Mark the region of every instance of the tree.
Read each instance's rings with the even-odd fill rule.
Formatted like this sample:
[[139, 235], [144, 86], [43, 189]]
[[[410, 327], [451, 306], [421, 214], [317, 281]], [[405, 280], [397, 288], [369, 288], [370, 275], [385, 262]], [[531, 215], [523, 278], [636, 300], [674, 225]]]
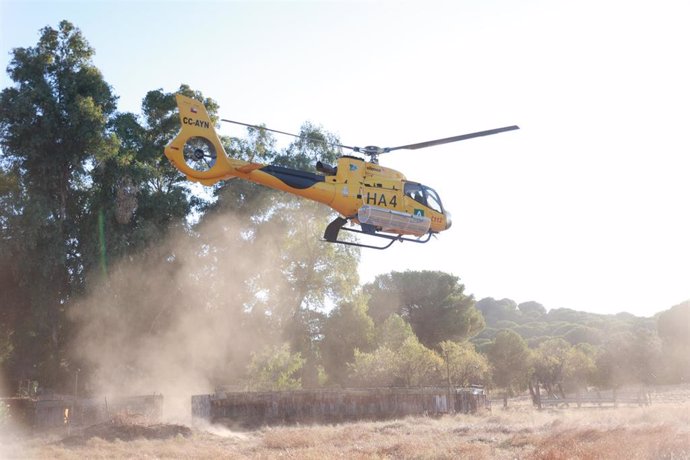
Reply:
[[355, 349], [353, 362], [347, 365], [350, 382], [355, 386], [366, 387], [386, 387], [393, 386], [396, 381], [397, 365], [397, 358], [396, 353], [387, 347], [379, 347], [373, 352], [369, 353], [361, 352]]
[[[251, 350], [232, 346], [231, 339], [216, 337], [215, 327], [226, 321], [224, 334], [239, 342], [248, 320], [225, 309], [229, 302], [207, 288], [204, 270], [213, 271], [203, 249], [198, 228], [195, 233], [187, 219], [193, 208], [198, 208], [200, 201], [191, 196], [188, 183], [161, 153], [165, 144], [179, 132], [180, 124], [174, 94], [158, 89], [147, 93], [143, 100], [140, 114], [118, 113], [111, 120], [109, 127], [117, 136], [119, 143], [116, 152], [110, 157], [96, 161], [89, 171], [91, 184], [85, 191], [82, 206], [84, 210], [78, 229], [77, 243], [84, 274], [84, 295], [74, 299], [69, 314], [74, 331], [70, 336], [71, 361], [83, 371], [79, 380], [93, 389], [111, 388], [114, 374], [123, 386], [129, 383], [143, 384], [148, 381], [152, 365], [146, 353], [140, 351], [145, 344], [166, 350], [159, 361], [171, 358], [170, 372], [188, 359], [183, 342], [194, 343], [182, 324], [207, 323], [204, 338], [215, 337], [214, 351], [219, 360], [225, 360], [226, 368], [245, 369]], [[203, 362], [209, 381], [222, 384], [229, 373], [198, 349], [194, 354], [200, 367]], [[213, 116], [218, 104], [182, 84], [178, 91], [204, 102]], [[120, 349], [122, 353], [113, 355], [111, 349]], [[178, 343], [182, 350], [171, 351]]]
[[83, 267], [77, 245], [79, 223], [83, 216], [83, 202], [89, 168], [97, 161], [111, 157], [116, 150], [117, 140], [107, 129], [108, 118], [115, 112], [116, 98], [98, 70], [92, 63], [94, 52], [79, 30], [67, 21], [62, 21], [57, 29], [45, 26], [35, 47], [13, 49], [12, 60], [7, 70], [16, 86], [4, 89], [0, 95], [0, 144], [3, 156], [2, 167], [6, 170], [15, 171], [20, 198], [13, 202], [8, 241], [3, 242], [3, 256], [12, 254], [12, 293], [7, 294], [12, 305], [20, 304], [21, 316], [16, 318], [14, 343], [16, 352], [12, 373], [15, 378], [39, 378], [42, 385], [52, 386], [58, 383], [68, 370], [63, 355], [67, 324], [65, 320], [66, 309], [83, 279]]
[[[359, 250], [349, 246], [324, 244], [321, 239], [325, 227], [332, 216], [328, 208], [298, 197], [241, 180], [222, 182], [213, 189], [217, 201], [207, 204], [196, 228], [200, 250], [210, 265], [204, 271], [204, 282], [213, 287], [208, 291], [219, 293], [210, 302], [239, 312], [262, 325], [263, 337], [268, 342], [287, 342], [293, 352], [299, 352], [305, 361], [300, 377], [304, 386], [317, 385], [322, 357], [321, 342], [325, 337], [323, 330], [326, 321], [326, 310], [334, 303], [356, 301], [353, 294], [358, 284], [357, 266]], [[229, 156], [260, 162], [309, 170], [320, 160], [330, 162], [337, 155], [330, 147], [333, 136], [305, 123], [298, 139], [285, 149], [278, 150], [272, 136], [261, 128], [249, 128], [247, 139], [221, 139]], [[231, 302], [222, 286], [234, 279], [232, 292], [235, 297]]]
[[561, 396], [564, 396], [562, 385], [566, 361], [570, 351], [571, 347], [566, 341], [560, 338], [552, 338], [541, 343], [537, 348], [532, 355], [532, 362], [533, 376], [537, 379], [537, 384], [541, 383], [545, 388], [549, 395], [554, 395], [557, 388]]
[[504, 389], [504, 408], [508, 405], [507, 400], [508, 394], [516, 390], [520, 390], [524, 389], [529, 369], [529, 351], [525, 342], [517, 333], [511, 330], [503, 330], [498, 333], [487, 351], [487, 355], [492, 367], [493, 382], [498, 386]]
[[[3, 305], [0, 309], [0, 367], [7, 370], [10, 366], [10, 362], [13, 357], [14, 345], [13, 335], [19, 324], [18, 320], [21, 316], [24, 304], [21, 299], [24, 290], [19, 287], [17, 281], [17, 274], [15, 259], [18, 247], [17, 242], [13, 240], [13, 229], [10, 225], [17, 217], [18, 210], [14, 208], [19, 202], [20, 189], [17, 171], [3, 171], [0, 164], [0, 305]], [[4, 376], [0, 374], [0, 388], [4, 388], [3, 381]]]
[[440, 343], [441, 355], [445, 361], [446, 377], [449, 381], [449, 384], [455, 386], [468, 387], [473, 384], [487, 385], [490, 375], [489, 363], [484, 355], [482, 355], [475, 350], [473, 345], [468, 342], [459, 343], [451, 341], [444, 341]]
[[661, 339], [664, 359], [667, 369], [667, 378], [673, 383], [690, 381], [690, 300], [689, 300], [675, 306], [670, 309], [660, 313], [657, 318], [657, 327], [659, 338]]
[[324, 367], [331, 382], [342, 385], [346, 385], [347, 373], [347, 364], [353, 362], [355, 358], [355, 350], [366, 352], [370, 351], [374, 340], [374, 325], [367, 313], [367, 305], [363, 298], [359, 297], [352, 301], [342, 303], [332, 310], [325, 322], [323, 329], [323, 339], [321, 345], [321, 353]]
[[570, 349], [566, 358], [564, 368], [564, 376], [566, 386], [579, 392], [583, 387], [589, 384], [593, 384], [595, 379], [596, 367], [595, 361], [596, 357], [596, 349], [591, 345], [584, 343], [580, 343]]
[[439, 356], [419, 342], [409, 323], [397, 314], [391, 314], [376, 330], [376, 339], [377, 349], [370, 353], [365, 353], [356, 350], [354, 364], [349, 366], [352, 379], [357, 384], [362, 385], [385, 386], [415, 386], [423, 384], [435, 384], [440, 377]]
[[458, 277], [438, 271], [405, 271], [376, 276], [374, 282], [365, 286], [364, 291], [370, 296], [369, 311], [376, 324], [381, 324], [392, 314], [398, 314], [408, 321], [421, 343], [428, 347], [435, 347], [443, 340], [460, 341], [473, 336], [483, 329], [484, 322], [480, 313], [474, 307], [473, 297], [464, 295], [464, 285], [460, 284]]
[[401, 386], [410, 387], [439, 384], [442, 380], [443, 371], [445, 367], [442, 358], [434, 351], [424, 346], [414, 335], [405, 338], [399, 346], [394, 348], [385, 343], [369, 354], [355, 350], [354, 362], [348, 365], [350, 381], [357, 386]]
[[546, 314], [547, 312], [546, 308], [541, 304], [537, 302], [533, 301], [526, 302], [520, 303], [517, 307], [521, 314], [524, 318], [528, 318], [532, 321], [537, 320]]
[[476, 307], [482, 314], [486, 322], [490, 326], [495, 326], [497, 322], [503, 320], [516, 322], [520, 321], [520, 311], [517, 310], [517, 305], [512, 299], [503, 299], [499, 300], [489, 297], [480, 300], [476, 303]]
[[442, 373], [444, 365], [442, 358], [433, 350], [426, 347], [416, 338], [410, 337], [404, 341], [397, 353], [398, 358], [397, 375], [396, 381], [400, 382], [404, 386], [411, 387], [438, 384], [442, 379]]
[[299, 353], [291, 353], [287, 343], [281, 346], [267, 347], [260, 353], [256, 353], [252, 355], [252, 360], [248, 367], [248, 372], [250, 387], [255, 390], [273, 391], [280, 390], [293, 390], [301, 388], [301, 381], [297, 375], [304, 364], [304, 360]]
[[658, 336], [651, 331], [642, 328], [631, 331], [627, 331], [610, 336], [606, 342], [601, 346], [596, 358], [596, 381], [601, 387], [616, 388], [629, 383], [638, 383], [649, 384], [657, 381], [661, 368], [662, 361], [661, 346]]
[[398, 349], [409, 338], [415, 336], [409, 323], [405, 321], [402, 317], [396, 314], [392, 314], [377, 328], [376, 339], [377, 344], [379, 347], [383, 346], [392, 349]]
[[[164, 147], [179, 131], [180, 125], [175, 99], [175, 93], [166, 93], [159, 89], [148, 92], [142, 103], [141, 116], [130, 113], [117, 113], [109, 124], [119, 141], [119, 146], [115, 154], [96, 163], [91, 172], [92, 185], [84, 205], [87, 211], [84, 222], [80, 226], [79, 245], [86, 274], [106, 274], [108, 263], [124, 256], [137, 257], [149, 257], [153, 254], [149, 252], [151, 243], [158, 242], [175, 229], [181, 230], [187, 227], [187, 218], [193, 208], [201, 207], [204, 201], [190, 195], [187, 182], [161, 153]], [[176, 91], [204, 102], [212, 119], [216, 119], [217, 103], [184, 84]]]

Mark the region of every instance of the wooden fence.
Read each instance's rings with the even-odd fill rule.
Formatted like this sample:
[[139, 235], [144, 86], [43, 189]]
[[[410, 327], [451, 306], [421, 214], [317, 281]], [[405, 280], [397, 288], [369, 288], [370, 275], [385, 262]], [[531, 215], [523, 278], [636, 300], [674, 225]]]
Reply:
[[110, 420], [114, 415], [123, 415], [136, 418], [143, 418], [151, 422], [159, 422], [162, 416], [163, 395], [152, 395], [89, 399], [83, 398], [76, 399], [69, 396], [53, 395], [48, 398], [8, 398], [0, 399], [8, 408], [10, 415], [15, 422], [29, 429], [41, 430], [68, 426], [86, 426]]
[[572, 395], [568, 395], [564, 398], [553, 397], [545, 397], [541, 396], [537, 398], [536, 404], [540, 409], [543, 407], [602, 407], [624, 405], [637, 405], [642, 406], [651, 404], [651, 394], [645, 391], [629, 392], [620, 393], [616, 391], [612, 390], [611, 391], [589, 392]]
[[472, 413], [486, 407], [487, 399], [484, 390], [478, 389], [418, 388], [416, 389], [387, 388], [381, 389], [309, 390], [270, 392], [232, 392], [192, 396], [192, 414], [194, 418], [209, 422], [250, 427], [275, 424], [306, 423], [334, 423], [351, 420], [396, 418], [411, 415], [437, 415], [452, 412]]

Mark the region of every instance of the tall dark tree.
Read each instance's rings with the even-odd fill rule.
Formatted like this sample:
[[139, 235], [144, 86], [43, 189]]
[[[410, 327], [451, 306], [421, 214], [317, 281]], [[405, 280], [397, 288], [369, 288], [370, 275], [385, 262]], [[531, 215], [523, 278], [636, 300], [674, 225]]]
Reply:
[[[0, 166], [0, 307], [0, 358], [0, 368], [5, 369], [13, 355], [14, 346], [13, 341], [18, 336], [16, 329], [19, 325], [19, 318], [24, 304], [21, 297], [22, 290], [17, 285], [17, 266], [15, 258], [17, 254], [17, 242], [13, 236], [14, 229], [10, 226], [17, 218], [18, 209], [20, 198], [19, 176], [17, 171], [4, 170]], [[0, 375], [0, 388], [7, 388], [2, 379], [9, 377]]]
[[[202, 321], [203, 315], [187, 317], [188, 309], [204, 305], [205, 298], [192, 305], [184, 300], [186, 291], [197, 287], [195, 281], [200, 275], [191, 268], [181, 273], [182, 265], [201, 259], [197, 234], [191, 231], [187, 218], [194, 206], [202, 202], [191, 194], [188, 183], [162, 154], [164, 146], [179, 132], [180, 124], [174, 93], [157, 89], [147, 93], [142, 102], [141, 114], [119, 113], [113, 115], [109, 127], [119, 140], [117, 151], [108, 158], [97, 161], [91, 169], [91, 184], [84, 202], [84, 217], [79, 226], [79, 251], [83, 261], [88, 297], [77, 303], [70, 314], [79, 331], [73, 336], [73, 358], [78, 360], [84, 376], [81, 380], [86, 383], [89, 375], [120, 375], [123, 383], [149, 364], [134, 363], [137, 348], [148, 339], [163, 337], [176, 327], [181, 318]], [[218, 106], [214, 101], [182, 84], [178, 91], [204, 102], [213, 118]], [[110, 359], [105, 365], [109, 347], [122, 349], [120, 359]], [[224, 316], [215, 309], [206, 315], [209, 322], [217, 321]], [[97, 345], [84, 346], [94, 337], [101, 337]], [[187, 338], [178, 331], [178, 343]], [[103, 373], [103, 367], [109, 367], [110, 373]], [[158, 342], [161, 347], [170, 345]], [[210, 368], [209, 374], [217, 372]]]
[[406, 271], [380, 275], [371, 283], [364, 287], [364, 291], [370, 296], [369, 307], [370, 316], [377, 324], [381, 324], [392, 314], [398, 314], [408, 321], [420, 341], [427, 347], [437, 347], [440, 342], [446, 340], [460, 341], [475, 335], [484, 328], [484, 321], [480, 313], [474, 306], [474, 298], [464, 294], [464, 285], [460, 283], [458, 277], [438, 271]]
[[116, 98], [92, 61], [94, 52], [79, 30], [67, 21], [62, 21], [56, 29], [45, 26], [35, 47], [14, 49], [7, 71], [14, 84], [0, 93], [0, 144], [2, 148], [2, 168], [16, 172], [19, 195], [12, 205], [12, 211], [3, 230], [2, 258], [11, 257], [11, 281], [2, 286], [8, 305], [19, 306], [20, 315], [16, 318], [14, 342], [15, 350], [11, 368], [14, 378], [36, 378], [44, 385], [53, 386], [67, 370], [62, 355], [65, 336], [65, 312], [84, 275], [78, 248], [78, 225], [84, 211], [83, 204], [88, 183], [88, 172], [95, 162], [111, 157], [116, 150], [115, 136], [108, 132], [107, 121], [116, 109]]
[[[146, 257], [145, 249], [155, 242], [161, 241], [172, 228], [184, 228], [187, 224], [186, 220], [193, 207], [201, 205], [203, 201], [189, 193], [188, 183], [161, 153], [164, 147], [179, 131], [180, 125], [175, 99], [175, 93], [166, 93], [159, 89], [148, 92], [142, 103], [142, 114], [117, 113], [109, 124], [120, 142], [115, 154], [96, 163], [91, 173], [93, 184], [86, 203], [88, 214], [81, 228], [80, 249], [88, 273], [105, 273], [109, 262], [118, 260], [121, 256], [137, 254], [142, 257]], [[204, 102], [212, 118], [216, 118], [217, 103], [186, 85], [181, 85], [179, 92]]]

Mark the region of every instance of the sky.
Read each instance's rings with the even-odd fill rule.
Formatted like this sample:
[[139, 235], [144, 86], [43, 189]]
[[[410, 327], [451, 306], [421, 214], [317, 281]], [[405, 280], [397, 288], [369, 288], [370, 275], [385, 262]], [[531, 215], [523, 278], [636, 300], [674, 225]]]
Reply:
[[[549, 0], [501, 0], [388, 2], [362, 1], [218, 1], [212, 2], [134, 1], [49, 2], [0, 0], [0, 61], [6, 68], [12, 48], [35, 46], [41, 28], [66, 19], [77, 25], [96, 52], [94, 62], [119, 97], [119, 111], [139, 112], [144, 94], [157, 88], [172, 92], [184, 82], [219, 102], [222, 117], [295, 133], [308, 120], [339, 136], [345, 145], [396, 146], [516, 124], [521, 130], [415, 151], [397, 151], [381, 157], [381, 163], [435, 189], [453, 216], [453, 227], [426, 244], [402, 243], [385, 251], [363, 250], [359, 272], [364, 283], [393, 270], [439, 270], [455, 274], [476, 299], [488, 297], [540, 302], [547, 308], [567, 308], [605, 314], [625, 312], [648, 317], [690, 298], [690, 70], [687, 64], [687, 46], [690, 41], [690, 5], [687, 1]], [[222, 126], [221, 135], [244, 136], [241, 128]], [[0, 89], [12, 85], [6, 73], [0, 74]]]

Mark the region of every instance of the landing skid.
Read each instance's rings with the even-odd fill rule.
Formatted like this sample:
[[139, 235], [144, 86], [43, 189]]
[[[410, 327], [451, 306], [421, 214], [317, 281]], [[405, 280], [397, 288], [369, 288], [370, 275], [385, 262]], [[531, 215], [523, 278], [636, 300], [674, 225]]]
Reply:
[[[406, 241], [423, 244], [428, 242], [432, 236], [431, 232], [427, 233], [425, 238], [414, 239], [400, 235], [395, 236], [376, 232], [371, 226], [362, 225], [363, 230], [351, 228], [345, 228], [344, 225], [348, 220], [341, 217], [337, 217], [328, 225], [324, 234], [324, 241], [346, 245], [380, 250], [387, 249], [397, 241], [403, 242]], [[382, 239], [389, 240], [387, 244], [380, 246], [369, 245], [350, 241], [339, 240], [338, 235], [340, 230], [362, 234]]]

